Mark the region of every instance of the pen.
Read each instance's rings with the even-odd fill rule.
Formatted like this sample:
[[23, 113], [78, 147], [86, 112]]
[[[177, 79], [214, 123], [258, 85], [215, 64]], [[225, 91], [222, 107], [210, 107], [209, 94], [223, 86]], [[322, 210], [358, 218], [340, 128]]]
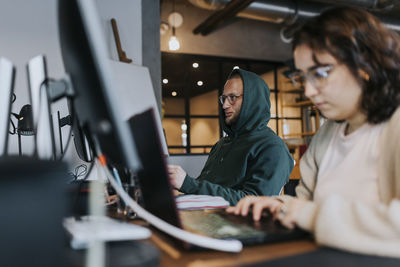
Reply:
[[114, 167], [112, 168], [114, 176], [119, 185], [122, 187], [122, 183], [120, 177], [116, 168]]

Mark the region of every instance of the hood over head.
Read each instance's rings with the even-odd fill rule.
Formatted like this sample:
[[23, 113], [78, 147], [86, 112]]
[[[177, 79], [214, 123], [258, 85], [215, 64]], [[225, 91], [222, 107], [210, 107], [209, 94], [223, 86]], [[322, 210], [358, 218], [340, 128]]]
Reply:
[[228, 135], [233, 137], [258, 129], [266, 128], [270, 118], [270, 91], [268, 86], [263, 79], [254, 73], [240, 69], [234, 69], [229, 76], [230, 77], [236, 74], [239, 74], [243, 82], [243, 98], [241, 110], [237, 121], [235, 125], [227, 125], [225, 122], [225, 116], [222, 105], [219, 106], [220, 110], [222, 126], [223, 129]]

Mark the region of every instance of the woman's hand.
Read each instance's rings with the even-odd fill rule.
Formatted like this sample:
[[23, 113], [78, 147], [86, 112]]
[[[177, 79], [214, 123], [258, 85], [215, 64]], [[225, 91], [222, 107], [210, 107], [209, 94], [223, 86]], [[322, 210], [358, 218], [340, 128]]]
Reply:
[[247, 216], [251, 207], [252, 207], [253, 218], [255, 221], [259, 221], [261, 217], [263, 209], [266, 209], [275, 214], [280, 208], [283, 204], [283, 202], [277, 199], [272, 197], [262, 196], [247, 196], [238, 202], [236, 206], [227, 208], [226, 211], [229, 213], [233, 213], [237, 215]]
[[281, 224], [290, 229], [293, 229], [296, 225], [296, 219], [300, 212], [302, 208], [307, 202], [307, 200], [300, 199], [296, 198], [294, 198], [286, 205], [282, 205], [279, 209], [274, 212], [274, 217], [278, 219], [281, 223]]
[[238, 215], [247, 216], [252, 207], [253, 218], [255, 221], [259, 221], [262, 215], [263, 210], [269, 210], [273, 214], [274, 218], [280, 221], [286, 228], [293, 229], [296, 225], [296, 219], [299, 214], [301, 209], [307, 202], [307, 200], [300, 199], [294, 198], [286, 204], [277, 198], [264, 196], [247, 196], [238, 202], [236, 206], [227, 208], [226, 211], [233, 214]]

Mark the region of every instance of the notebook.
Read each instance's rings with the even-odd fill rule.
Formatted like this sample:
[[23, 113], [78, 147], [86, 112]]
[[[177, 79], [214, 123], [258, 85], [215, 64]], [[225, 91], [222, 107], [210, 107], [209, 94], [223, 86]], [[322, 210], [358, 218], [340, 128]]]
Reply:
[[137, 150], [142, 163], [142, 167], [138, 174], [144, 205], [149, 212], [169, 223], [175, 226], [188, 231], [215, 238], [226, 239], [238, 239], [245, 245], [262, 243], [284, 241], [303, 238], [308, 234], [298, 229], [290, 230], [283, 227], [270, 216], [263, 217], [260, 222], [254, 222], [250, 217], [243, 217], [225, 213], [224, 209], [198, 210], [184, 210], [178, 211], [173, 188], [169, 181], [165, 160], [162, 154], [160, 136], [155, 125], [155, 115], [152, 108], [142, 113], [134, 116], [128, 121], [134, 137]]
[[176, 197], [176, 201], [178, 210], [194, 210], [215, 209], [220, 208], [220, 209], [229, 207], [229, 202], [227, 201], [223, 198], [219, 196], [199, 195], [187, 194], [183, 194], [185, 195], [180, 195]]

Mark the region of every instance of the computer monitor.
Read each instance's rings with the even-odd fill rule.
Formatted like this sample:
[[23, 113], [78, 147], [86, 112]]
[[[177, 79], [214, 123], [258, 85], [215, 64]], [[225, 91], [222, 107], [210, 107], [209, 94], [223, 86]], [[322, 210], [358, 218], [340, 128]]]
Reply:
[[[95, 155], [100, 156], [105, 155], [109, 162], [123, 163], [131, 170], [138, 173], [142, 168], [136, 149], [134, 137], [127, 121], [123, 119], [118, 100], [115, 94], [115, 84], [112, 78], [112, 72], [107, 55], [106, 43], [98, 15], [96, 6], [93, 0], [58, 0], [58, 11], [60, 42], [65, 69], [69, 75], [75, 94], [72, 103], [80, 125], [93, 144]], [[113, 178], [109, 169], [103, 167], [102, 170], [118, 193], [131, 208], [141, 217], [160, 229], [175, 237], [200, 246], [222, 249], [228, 251], [240, 251], [242, 247], [241, 243], [237, 241], [226, 241], [211, 239], [189, 233], [166, 223], [143, 209], [131, 199], [127, 198], [127, 194]]]
[[78, 116], [73, 116], [72, 121], [72, 132], [74, 140], [75, 148], [77, 154], [82, 161], [88, 162], [92, 162], [93, 160], [92, 149], [86, 136], [86, 135], [82, 129], [79, 125], [79, 121], [77, 117]]
[[1, 57], [0, 60], [0, 156], [6, 155], [7, 151], [8, 140], [9, 130], [9, 126], [11, 106], [11, 98], [13, 93], [15, 74], [15, 69], [12, 63], [8, 59]]
[[128, 168], [134, 171], [139, 169], [140, 163], [136, 150], [133, 137], [127, 122], [122, 119], [121, 113], [115, 93], [114, 83], [112, 77], [112, 70], [109, 65], [106, 44], [96, 6], [94, 1], [83, 0], [58, 0], [58, 16], [59, 36], [64, 67], [69, 76], [75, 94], [72, 100], [72, 105], [80, 126], [94, 149], [95, 156], [105, 155], [109, 163], [122, 163]]
[[47, 74], [46, 61], [44, 55], [39, 55], [29, 60], [27, 67], [27, 73], [33, 119], [35, 135], [35, 154], [41, 159], [55, 159], [56, 155], [53, 122], [51, 116], [51, 112], [50, 103], [47, 92]]

